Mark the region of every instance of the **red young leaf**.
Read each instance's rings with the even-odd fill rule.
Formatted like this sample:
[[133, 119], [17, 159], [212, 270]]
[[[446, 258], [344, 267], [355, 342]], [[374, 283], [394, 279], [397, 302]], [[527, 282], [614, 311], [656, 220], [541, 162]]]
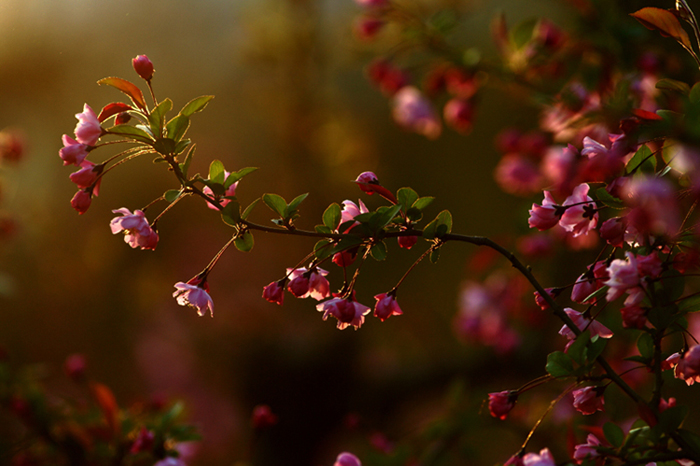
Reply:
[[119, 418], [118, 407], [115, 397], [111, 390], [105, 385], [98, 383], [93, 383], [90, 387], [93, 395], [104, 416], [105, 420], [115, 438], [118, 435], [121, 429]]
[[677, 18], [673, 13], [667, 10], [653, 7], [647, 7], [630, 14], [648, 29], [652, 30], [657, 29], [663, 36], [670, 37], [675, 39], [688, 49], [691, 49], [689, 37]]
[[109, 85], [116, 88], [129, 96], [134, 103], [143, 110], [146, 110], [146, 105], [143, 94], [137, 86], [130, 82], [121, 78], [115, 77], [108, 77], [100, 80], [96, 83]]
[[664, 119], [656, 113], [641, 109], [633, 109], [632, 112], [635, 116], [644, 120], [648, 120], [659, 121]]
[[101, 123], [110, 117], [121, 112], [134, 109], [129, 105], [124, 103], [118, 102], [115, 102], [108, 104], [103, 108], [98, 116], [98, 121]]

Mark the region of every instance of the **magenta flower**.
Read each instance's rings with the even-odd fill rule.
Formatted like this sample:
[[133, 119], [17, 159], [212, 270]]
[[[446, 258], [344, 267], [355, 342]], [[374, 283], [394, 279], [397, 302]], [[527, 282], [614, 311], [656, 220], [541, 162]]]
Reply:
[[330, 296], [330, 285], [328, 281], [325, 277], [329, 272], [325, 270], [317, 267], [312, 268], [310, 271], [303, 267], [293, 270], [287, 269], [290, 281], [288, 285], [288, 289], [296, 298], [304, 298], [311, 297], [320, 301]]
[[519, 394], [515, 391], [501, 391], [501, 392], [488, 393], [489, 399], [488, 407], [491, 414], [494, 417], [501, 420], [505, 420], [510, 411], [512, 410], [517, 400]]
[[556, 464], [551, 453], [547, 448], [543, 448], [539, 454], [533, 452], [525, 454], [523, 457], [523, 466], [556, 466]]
[[262, 404], [254, 407], [251, 419], [252, 426], [256, 429], [261, 429], [273, 426], [278, 423], [278, 417], [274, 414], [269, 406], [264, 404]]
[[613, 260], [608, 268], [609, 279], [603, 283], [609, 287], [606, 297], [607, 301], [612, 301], [618, 298], [626, 291], [639, 285], [640, 281], [639, 273], [637, 265], [637, 260], [634, 254], [630, 252], [626, 252], [626, 260], [618, 259]]
[[80, 143], [67, 135], [63, 135], [62, 140], [64, 147], [59, 150], [59, 155], [65, 165], [71, 164], [80, 166], [83, 161], [88, 155], [88, 145]]
[[102, 134], [102, 129], [95, 113], [88, 104], [85, 104], [83, 112], [75, 115], [78, 120], [78, 124], [76, 125], [75, 132], [77, 142], [88, 145], [93, 146]]
[[149, 82], [152, 78], [154, 73], [154, 68], [152, 63], [149, 58], [145, 55], [137, 55], [132, 61], [132, 65], [134, 69], [140, 77]]
[[353, 454], [348, 452], [344, 452], [339, 454], [333, 466], [361, 466], [361, 461]]
[[700, 383], [700, 345], [693, 346], [680, 357], [675, 368], [674, 373], [674, 377], [684, 380], [688, 385], [692, 385], [696, 382]]
[[[219, 201], [222, 207], [224, 207], [231, 201], [222, 197], [227, 196], [234, 197], [238, 181], [229, 186], [226, 190], [223, 196], [216, 196], [211, 189], [207, 185], [203, 189], [203, 193]], [[213, 203], [207, 202], [207, 207], [213, 210], [219, 210]], [[224, 179], [228, 178], [230, 172], [224, 170]]]
[[539, 191], [543, 186], [543, 178], [538, 167], [531, 158], [521, 154], [515, 153], [511, 153], [503, 156], [495, 169], [494, 174], [495, 179], [501, 189], [511, 194], [520, 195], [528, 195]]
[[595, 435], [589, 433], [585, 444], [580, 444], [575, 446], [574, 455], [574, 459], [580, 464], [587, 459], [591, 459], [599, 457], [597, 447], [601, 445], [601, 443]]
[[213, 318], [213, 301], [208, 293], [208, 284], [202, 279], [195, 277], [188, 281], [187, 283], [179, 282], [174, 285], [176, 290], [173, 294], [179, 305], [196, 308], [199, 316], [204, 316], [208, 310]]
[[71, 200], [71, 205], [79, 214], [83, 214], [87, 211], [91, 204], [91, 193], [84, 189], [80, 189], [74, 196]]
[[416, 88], [412, 86], [405, 86], [395, 94], [393, 102], [393, 118], [398, 125], [408, 130], [425, 136], [430, 139], [435, 139], [440, 136], [442, 130], [440, 121], [430, 101]]
[[113, 213], [121, 214], [121, 217], [116, 217], [110, 221], [110, 225], [113, 235], [123, 231], [125, 235], [124, 240], [128, 244], [133, 248], [149, 249], [154, 250], [159, 240], [158, 234], [149, 225], [144, 213], [140, 210], [135, 210], [133, 214], [126, 208], [113, 210]]
[[68, 176], [79, 188], [84, 189], [89, 187], [95, 185], [93, 191], [97, 193], [99, 191], [98, 178], [102, 171], [104, 166], [102, 165], [96, 165], [92, 162], [87, 160], [83, 160], [80, 165], [81, 169]]
[[596, 206], [591, 197], [587, 195], [590, 188], [588, 184], [582, 183], [576, 187], [571, 195], [564, 201], [563, 206], [569, 206], [563, 214], [559, 223], [566, 231], [572, 232], [574, 237], [587, 234], [592, 229], [596, 227], [599, 215], [596, 210]]
[[382, 293], [373, 297], [377, 300], [374, 311], [374, 315], [377, 317], [383, 322], [391, 316], [394, 315], [401, 315], [403, 314], [393, 294]]
[[627, 222], [625, 217], [616, 217], [607, 220], [602, 224], [599, 230], [600, 237], [606, 241], [609, 244], [615, 247], [622, 247], [624, 244], [624, 239], [626, 230]]
[[[363, 200], [358, 200], [359, 206], [352, 201], [346, 200], [342, 202], [343, 206], [341, 213], [341, 219], [340, 224], [353, 220], [357, 216], [369, 212], [368, 208], [366, 206], [362, 201]], [[358, 222], [354, 223], [357, 224]]]
[[472, 101], [458, 98], [454, 98], [447, 102], [443, 110], [443, 114], [446, 124], [461, 134], [468, 134], [472, 130], [474, 115], [474, 105]]
[[541, 205], [533, 204], [528, 221], [530, 228], [536, 228], [541, 231], [549, 229], [555, 226], [560, 221], [561, 215], [559, 211], [560, 207], [557, 205], [549, 191], [544, 191], [544, 199]]
[[[603, 338], [610, 338], [613, 336], [613, 332], [600, 322], [584, 317], [583, 314], [570, 308], [565, 308], [564, 310], [574, 323], [581, 331], [590, 330], [591, 337], [596, 336]], [[566, 324], [560, 329], [559, 334], [566, 337], [570, 340], [575, 340], [576, 336], [574, 332]]]
[[[593, 267], [593, 272], [587, 271], [578, 278], [572, 290], [571, 297], [572, 301], [579, 303], [583, 303], [586, 298], [603, 286], [603, 280], [607, 278], [607, 269], [605, 261], [598, 261]], [[589, 303], [593, 301], [588, 301], [585, 303]]]
[[320, 303], [316, 307], [319, 312], [323, 312], [323, 320], [327, 320], [330, 315], [338, 320], [337, 328], [342, 330], [351, 325], [358, 329], [364, 322], [364, 316], [370, 312], [370, 308], [359, 303], [352, 298], [342, 298], [336, 297]]
[[271, 303], [275, 303], [282, 306], [284, 299], [284, 288], [286, 281], [285, 279], [273, 282], [264, 287], [262, 297]]
[[597, 411], [603, 411], [604, 400], [600, 392], [598, 387], [589, 386], [582, 389], [572, 391], [574, 396], [573, 404], [574, 408], [585, 415], [593, 414]]
[[[646, 311], [645, 309], [636, 304], [632, 304], [621, 308], [621, 312], [623, 327], [630, 328], [641, 329], [645, 327], [647, 322]], [[639, 294], [643, 297], [644, 293]]]

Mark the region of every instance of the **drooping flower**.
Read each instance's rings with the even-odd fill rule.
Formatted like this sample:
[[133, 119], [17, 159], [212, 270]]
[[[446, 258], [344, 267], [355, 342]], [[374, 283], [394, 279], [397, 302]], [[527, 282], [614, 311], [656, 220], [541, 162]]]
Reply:
[[[582, 313], [569, 308], [563, 309], [580, 331], [584, 331], [587, 329], [591, 332], [591, 337], [596, 336], [603, 338], [610, 338], [613, 336], [613, 332], [600, 322], [584, 317]], [[559, 334], [566, 337], [570, 340], [575, 340], [576, 335], [566, 324], [560, 329]]]
[[330, 296], [330, 285], [328, 281], [325, 277], [329, 272], [318, 267], [314, 267], [310, 270], [303, 267], [292, 270], [293, 269], [286, 269], [289, 276], [288, 290], [297, 298], [304, 298], [311, 297], [319, 301]]
[[539, 454], [532, 452], [528, 453], [523, 456], [523, 466], [557, 466], [552, 455], [548, 448], [543, 448]]
[[373, 297], [377, 300], [374, 311], [374, 315], [380, 319], [383, 322], [391, 316], [396, 315], [403, 315], [402, 311], [399, 306], [394, 295], [387, 293], [381, 293]]
[[700, 345], [695, 345], [689, 349], [679, 358], [675, 367], [674, 373], [674, 377], [684, 380], [688, 385], [692, 385], [696, 382], [700, 383]]
[[361, 462], [354, 454], [347, 452], [341, 452], [338, 456], [333, 466], [361, 466]]
[[116, 217], [109, 223], [113, 234], [116, 234], [123, 231], [125, 235], [124, 238], [125, 242], [133, 248], [149, 249], [153, 250], [156, 248], [159, 238], [157, 232], [151, 228], [142, 210], [135, 210], [133, 214], [126, 208], [121, 208], [113, 211], [113, 213], [121, 214], [121, 217]]
[[597, 387], [589, 386], [582, 389], [574, 390], [573, 393], [573, 407], [584, 415], [589, 415], [593, 414], [597, 411], [603, 411], [604, 400], [601, 393], [599, 393], [600, 389]]
[[99, 191], [98, 178], [103, 169], [104, 165], [96, 165], [92, 162], [87, 160], [83, 160], [80, 165], [81, 169], [69, 175], [70, 180], [76, 184], [79, 188], [84, 189], [94, 185], [93, 192]]
[[207, 282], [198, 277], [194, 277], [186, 283], [179, 282], [174, 285], [176, 290], [173, 294], [179, 305], [192, 307], [197, 309], [198, 315], [203, 316], [209, 311], [212, 318], [214, 305], [212, 299], [208, 293], [209, 288]]
[[[222, 207], [224, 207], [232, 200], [223, 198], [227, 196], [234, 197], [236, 189], [238, 182], [235, 182], [227, 188], [225, 192], [222, 196], [218, 196], [214, 194], [210, 187], [206, 186], [202, 189], [203, 193], [219, 201]], [[216, 206], [211, 203], [207, 201], [207, 207], [213, 210], [219, 210]], [[230, 172], [224, 170], [224, 181], [230, 174]]]
[[440, 136], [442, 130], [440, 121], [434, 108], [429, 100], [416, 88], [412, 86], [405, 86], [396, 93], [393, 100], [393, 118], [398, 125], [406, 129], [425, 136], [430, 139], [435, 139]]
[[580, 444], [575, 446], [574, 455], [574, 459], [580, 464], [587, 459], [592, 459], [594, 458], [599, 459], [599, 453], [597, 447], [601, 445], [600, 441], [594, 434], [589, 434], [585, 444]]
[[71, 164], [80, 166], [83, 161], [88, 155], [88, 145], [79, 142], [69, 136], [64, 134], [62, 140], [64, 147], [59, 150], [59, 155], [62, 160], [64, 165], [69, 165]]
[[572, 301], [579, 303], [589, 303], [592, 301], [583, 301], [589, 296], [603, 286], [603, 280], [607, 278], [607, 270], [605, 261], [598, 261], [593, 267], [593, 271], [588, 270], [581, 275], [577, 280], [572, 290], [571, 297]]
[[264, 287], [262, 297], [268, 301], [277, 304], [282, 305], [284, 300], [284, 288], [286, 283], [285, 279], [273, 282]]
[[[361, 214], [367, 213], [370, 211], [366, 206], [362, 201], [363, 200], [358, 200], [359, 206], [352, 201], [346, 200], [342, 202], [343, 206], [341, 213], [341, 219], [340, 224], [353, 220], [357, 216]], [[354, 226], [359, 222], [355, 222]], [[348, 229], [344, 232], [346, 232], [350, 229]]]
[[145, 55], [139, 55], [132, 59], [132, 65], [134, 69], [140, 77], [149, 82], [152, 78], [154, 73], [154, 68], [152, 63], [149, 58]]
[[501, 392], [488, 393], [489, 399], [488, 405], [491, 416], [504, 421], [509, 413], [514, 407], [518, 397], [517, 391], [501, 391]]
[[559, 222], [561, 215], [559, 206], [557, 205], [549, 191], [544, 191], [544, 199], [541, 205], [533, 204], [528, 221], [530, 228], [536, 228], [541, 231], [549, 229], [553, 227]]
[[345, 298], [335, 297], [318, 304], [316, 307], [319, 312], [323, 312], [323, 320], [327, 320], [330, 315], [338, 320], [337, 328], [342, 330], [351, 325], [358, 329], [364, 323], [365, 315], [370, 312], [370, 308], [359, 303], [352, 298]]
[[71, 206], [81, 215], [86, 212], [89, 208], [91, 204], [91, 193], [83, 189], [79, 189], [76, 193], [71, 200]]
[[582, 183], [575, 188], [570, 196], [561, 204], [567, 208], [560, 219], [559, 223], [565, 230], [572, 233], [574, 237], [587, 234], [592, 229], [596, 227], [599, 215], [596, 210], [596, 206], [592, 198], [587, 194], [590, 188], [588, 184]]
[[616, 299], [629, 289], [639, 285], [639, 273], [637, 265], [637, 260], [634, 254], [630, 252], [626, 252], [626, 260], [618, 259], [613, 260], [608, 268], [609, 279], [603, 283], [609, 287], [606, 297], [607, 301], [612, 301]]
[[418, 236], [398, 236], [397, 239], [398, 244], [401, 248], [410, 249], [416, 244], [418, 240]]
[[79, 143], [93, 146], [102, 134], [102, 130], [96, 114], [88, 104], [85, 104], [83, 112], [75, 115], [78, 120], [75, 130], [76, 139]]
[[[636, 304], [622, 307], [621, 311], [623, 327], [630, 328], [641, 329], [645, 327], [647, 322], [646, 311], [645, 309]], [[645, 294], [640, 293], [642, 297]]]
[[615, 247], [622, 247], [624, 244], [624, 239], [626, 230], [627, 222], [625, 217], [616, 217], [607, 220], [600, 226], [599, 232], [602, 239], [606, 240], [607, 243]]

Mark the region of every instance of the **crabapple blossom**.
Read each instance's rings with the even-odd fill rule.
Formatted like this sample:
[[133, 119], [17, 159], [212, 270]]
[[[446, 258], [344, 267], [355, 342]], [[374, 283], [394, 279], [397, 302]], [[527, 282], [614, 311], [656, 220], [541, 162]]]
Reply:
[[543, 185], [543, 178], [538, 167], [531, 158], [522, 154], [514, 153], [516, 154], [507, 154], [502, 157], [495, 170], [494, 177], [500, 188], [509, 193], [517, 195], [528, 195], [539, 191]]
[[68, 176], [79, 188], [84, 189], [89, 187], [95, 185], [93, 192], [99, 191], [99, 187], [95, 184], [98, 180], [104, 166], [101, 164], [96, 166], [92, 161], [84, 160], [80, 165], [81, 169]]
[[605, 261], [598, 261], [593, 267], [593, 271], [588, 270], [578, 278], [572, 290], [571, 297], [572, 301], [579, 303], [587, 303], [591, 301], [584, 301], [586, 298], [603, 286], [603, 280], [607, 278], [607, 270]]
[[352, 298], [345, 298], [335, 297], [326, 301], [319, 303], [316, 307], [319, 312], [323, 312], [323, 320], [327, 320], [330, 315], [338, 320], [337, 328], [342, 330], [351, 325], [358, 329], [364, 323], [365, 315], [370, 312], [370, 308], [359, 303]]
[[533, 204], [528, 221], [530, 228], [536, 228], [541, 231], [549, 229], [558, 224], [561, 217], [561, 208], [557, 205], [549, 191], [544, 191], [544, 199], [541, 205]]
[[135, 439], [130, 449], [130, 453], [135, 454], [140, 452], [144, 452], [148, 451], [152, 449], [154, 445], [155, 435], [153, 431], [149, 430], [145, 427], [142, 427]]
[[91, 204], [91, 193], [83, 189], [79, 189], [76, 193], [71, 200], [71, 206], [80, 214], [85, 213], [89, 208]]
[[[214, 194], [210, 187], [206, 186], [202, 190], [204, 194], [218, 200], [222, 207], [224, 207], [231, 201], [222, 197], [227, 196], [234, 197], [238, 181], [229, 186], [221, 197]], [[220, 210], [215, 205], [207, 201], [206, 203], [209, 208], [213, 210]], [[230, 172], [224, 170], [224, 179], [228, 178]]]
[[597, 447], [601, 445], [600, 441], [594, 434], [588, 434], [585, 444], [576, 445], [573, 456], [577, 463], [581, 464], [584, 460], [599, 457]]
[[329, 272], [316, 266], [310, 270], [303, 268], [287, 269], [289, 276], [288, 290], [297, 298], [304, 298], [311, 297], [319, 301], [324, 299], [330, 296], [330, 285], [328, 281], [325, 277]]
[[353, 24], [353, 31], [356, 37], [361, 40], [369, 41], [375, 38], [381, 29], [386, 25], [386, 21], [381, 18], [369, 15], [364, 15], [357, 17]]
[[562, 206], [568, 207], [559, 220], [559, 224], [567, 231], [572, 233], [574, 237], [587, 234], [590, 230], [595, 228], [599, 217], [595, 205], [592, 198], [587, 195], [590, 188], [588, 184], [582, 183], [575, 188], [570, 196], [566, 198]]
[[88, 145], [79, 142], [69, 136], [64, 134], [62, 140], [64, 147], [59, 150], [59, 155], [62, 160], [64, 165], [69, 165], [71, 164], [80, 166], [83, 161], [88, 155]]
[[272, 303], [276, 303], [282, 306], [284, 299], [284, 288], [286, 283], [286, 279], [281, 280], [273, 282], [264, 287], [263, 292], [263, 298]]
[[574, 408], [585, 415], [593, 414], [597, 411], [603, 411], [604, 400], [601, 393], [599, 393], [600, 389], [597, 387], [589, 386], [582, 389], [574, 390], [572, 394], [574, 399], [573, 404]]
[[124, 241], [133, 248], [149, 249], [154, 250], [157, 245], [159, 237], [155, 230], [150, 227], [144, 213], [140, 210], [135, 210], [133, 214], [126, 208], [113, 210], [113, 213], [121, 214], [121, 217], [116, 217], [109, 223], [113, 234], [124, 232], [125, 236]]
[[381, 91], [388, 95], [395, 95], [398, 91], [406, 86], [409, 80], [405, 72], [387, 60], [381, 58], [372, 62], [367, 68], [367, 73], [371, 81], [380, 87]]
[[638, 231], [647, 234], [666, 235], [671, 236], [676, 234], [681, 224], [677, 201], [675, 192], [671, 184], [663, 178], [648, 176], [634, 177], [625, 185], [622, 195], [623, 201], [632, 208], [627, 215], [628, 222]]
[[373, 172], [367, 171], [360, 174], [354, 181], [362, 191], [370, 195], [376, 193], [388, 200], [393, 204], [397, 204], [397, 200], [392, 192], [380, 184], [376, 175]]
[[383, 322], [391, 316], [394, 315], [403, 315], [402, 311], [399, 306], [394, 295], [390, 293], [381, 293], [373, 297], [377, 300], [374, 311], [374, 315], [380, 319]]
[[154, 68], [152, 63], [149, 58], [145, 55], [139, 55], [132, 59], [132, 65], [134, 69], [140, 77], [149, 82], [152, 78], [154, 73]]
[[169, 456], [155, 463], [153, 466], [187, 466], [185, 462], [180, 458]]
[[[613, 335], [612, 331], [600, 322], [584, 317], [582, 313], [566, 307], [564, 310], [569, 317], [580, 331], [590, 330], [591, 337], [598, 336], [601, 338], [611, 338]], [[566, 337], [572, 341], [576, 339], [576, 334], [566, 324], [560, 329], [559, 334]]]
[[611, 262], [608, 268], [609, 279], [603, 283], [609, 287], [606, 296], [607, 301], [612, 301], [616, 299], [629, 289], [639, 285], [639, 272], [637, 266], [637, 261], [635, 255], [630, 252], [626, 252], [626, 260], [616, 259]]
[[523, 466], [557, 466], [552, 455], [548, 448], [543, 448], [539, 454], [533, 452], [525, 454], [523, 457]]
[[95, 145], [97, 141], [102, 134], [102, 129], [95, 113], [89, 105], [85, 103], [83, 112], [75, 115], [78, 120], [74, 133], [75, 132], [77, 142], [91, 146]]
[[396, 93], [393, 99], [393, 118], [398, 125], [406, 129], [425, 136], [430, 139], [435, 139], [441, 134], [442, 128], [436, 112], [431, 103], [416, 87], [410, 86], [405, 86]]
[[674, 376], [685, 381], [687, 385], [692, 385], [696, 382], [700, 383], [700, 345], [693, 346], [680, 356], [675, 367]]
[[605, 240], [608, 244], [619, 248], [623, 247], [627, 221], [625, 217], [615, 217], [604, 221], [599, 230], [600, 237]]
[[337, 457], [336, 461], [333, 466], [361, 466], [361, 462], [354, 454], [347, 452], [341, 452]]
[[[621, 308], [622, 323], [624, 328], [630, 328], [641, 329], [645, 327], [647, 322], [647, 316], [646, 318], [647, 311], [643, 308], [636, 304], [632, 304]], [[643, 296], [643, 292], [639, 294]]]
[[340, 267], [346, 267], [352, 265], [357, 257], [357, 254], [359, 250], [357, 247], [351, 249], [334, 254], [332, 258], [333, 263]]
[[[342, 202], [343, 206], [341, 213], [341, 217], [340, 224], [353, 220], [357, 216], [361, 214], [367, 213], [370, 211], [366, 206], [362, 201], [363, 200], [358, 200], [359, 206], [352, 201], [346, 200]], [[360, 222], [356, 222], [353, 226], [359, 223]], [[345, 231], [346, 233], [349, 229]]]
[[488, 393], [489, 399], [488, 405], [491, 416], [501, 420], [505, 420], [509, 412], [513, 409], [518, 397], [517, 391], [501, 391], [501, 392]]
[[212, 318], [214, 303], [208, 292], [209, 287], [206, 281], [195, 276], [186, 283], [178, 282], [174, 285], [176, 290], [173, 294], [180, 306], [187, 306], [196, 308], [199, 316], [204, 316], [209, 311]]

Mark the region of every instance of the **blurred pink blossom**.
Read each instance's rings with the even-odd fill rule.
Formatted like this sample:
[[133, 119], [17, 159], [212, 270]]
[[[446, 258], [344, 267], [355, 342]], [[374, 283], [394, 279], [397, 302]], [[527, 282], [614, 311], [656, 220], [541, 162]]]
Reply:
[[593, 414], [597, 411], [603, 411], [604, 400], [601, 394], [598, 393], [598, 387], [589, 386], [582, 389], [574, 390], [573, 393], [573, 407], [584, 415], [589, 415]]
[[400, 126], [410, 131], [423, 135], [430, 139], [435, 139], [440, 136], [442, 130], [440, 121], [435, 110], [430, 102], [416, 87], [410, 86], [405, 86], [396, 93], [393, 99], [393, 116], [396, 123]]

